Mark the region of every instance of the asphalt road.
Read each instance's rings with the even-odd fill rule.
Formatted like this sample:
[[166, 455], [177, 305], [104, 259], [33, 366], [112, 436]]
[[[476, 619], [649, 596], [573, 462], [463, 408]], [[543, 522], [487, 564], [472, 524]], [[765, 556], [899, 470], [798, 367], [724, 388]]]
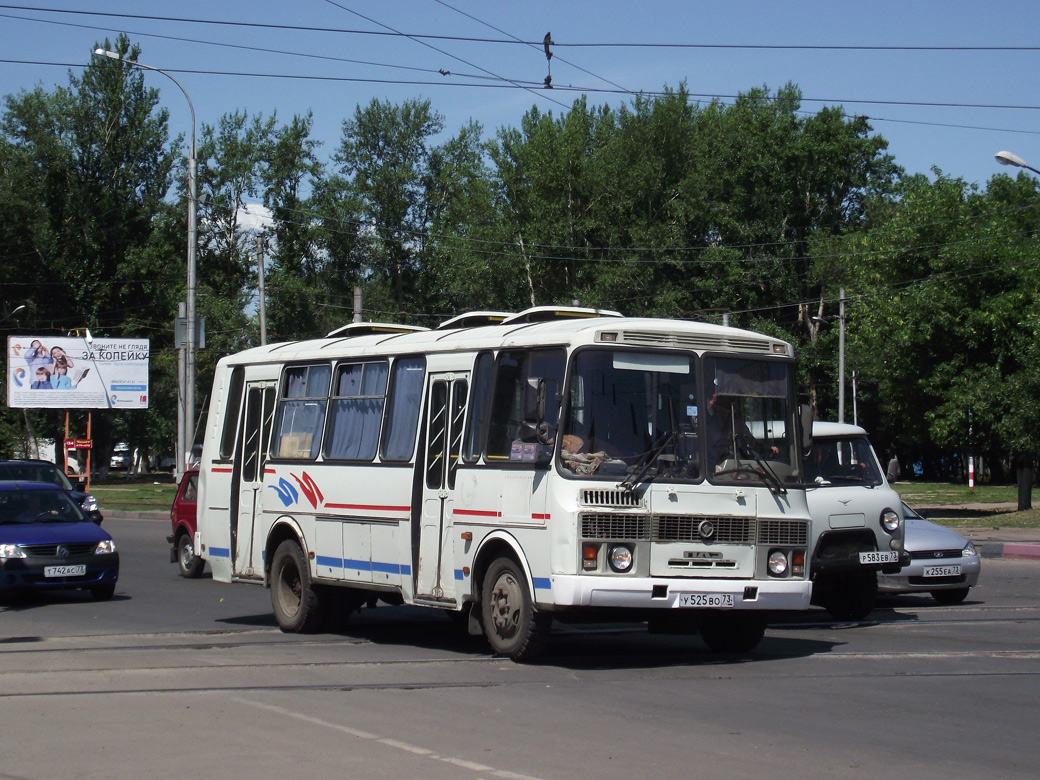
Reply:
[[300, 637], [281, 634], [274, 625], [267, 591], [259, 587], [182, 580], [169, 560], [163, 522], [111, 518], [104, 523], [120, 544], [122, 573], [114, 600], [101, 604], [77, 593], [0, 605], [0, 727], [5, 747], [0, 779], [293, 777], [473, 779], [725, 778], [1036, 778], [1040, 764], [1040, 560], [985, 560], [980, 584], [963, 605], [941, 608], [924, 595], [885, 599], [867, 622], [838, 625], [817, 609], [774, 622], [756, 653], [730, 659], [710, 653], [696, 637], [659, 637], [630, 626], [557, 626], [544, 660], [523, 666], [494, 657], [440, 614], [409, 608], [366, 609], [339, 632]]

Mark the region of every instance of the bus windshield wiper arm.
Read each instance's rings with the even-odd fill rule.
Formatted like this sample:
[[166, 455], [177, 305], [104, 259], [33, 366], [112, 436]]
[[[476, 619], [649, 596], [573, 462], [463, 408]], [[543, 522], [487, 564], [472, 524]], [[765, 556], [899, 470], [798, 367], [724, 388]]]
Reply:
[[658, 444], [647, 450], [633, 466], [633, 473], [626, 477], [618, 486], [623, 490], [631, 492], [639, 482], [647, 481], [646, 476], [662, 452], [674, 439], [677, 431], [673, 429], [662, 436]]

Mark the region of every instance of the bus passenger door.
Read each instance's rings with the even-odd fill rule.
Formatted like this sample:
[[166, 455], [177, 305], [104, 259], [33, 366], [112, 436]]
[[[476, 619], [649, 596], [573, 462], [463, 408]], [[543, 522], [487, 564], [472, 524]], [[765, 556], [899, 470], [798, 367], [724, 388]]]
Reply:
[[254, 553], [254, 537], [257, 521], [262, 509], [261, 492], [263, 488], [264, 467], [267, 459], [274, 412], [275, 394], [275, 384], [270, 382], [256, 382], [246, 384], [238, 451], [236, 455], [235, 484], [232, 491], [237, 497], [237, 508], [232, 515], [231, 553], [233, 560], [233, 576], [250, 578], [262, 577], [262, 563]]
[[456, 602], [454, 559], [454, 544], [450, 537], [456, 476], [462, 450], [464, 417], [468, 388], [468, 373], [431, 374], [427, 404], [422, 511], [415, 590], [417, 599], [452, 604]]

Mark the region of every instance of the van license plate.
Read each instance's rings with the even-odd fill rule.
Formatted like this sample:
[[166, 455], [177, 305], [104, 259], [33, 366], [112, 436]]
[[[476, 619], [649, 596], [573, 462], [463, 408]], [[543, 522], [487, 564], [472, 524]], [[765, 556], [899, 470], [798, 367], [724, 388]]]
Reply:
[[896, 551], [880, 552], [873, 551], [869, 552], [859, 552], [859, 560], [860, 564], [874, 564], [895, 563], [899, 561], [899, 553]]
[[732, 594], [705, 593], [680, 593], [678, 603], [680, 607], [723, 608], [731, 608], [735, 606], [734, 602], [734, 598]]
[[947, 577], [960, 575], [961, 571], [960, 565], [936, 565], [932, 566], [925, 566], [923, 572], [923, 577]]
[[65, 565], [63, 566], [50, 566], [44, 567], [44, 574], [46, 578], [55, 577], [65, 577], [84, 576], [86, 573], [86, 565]]

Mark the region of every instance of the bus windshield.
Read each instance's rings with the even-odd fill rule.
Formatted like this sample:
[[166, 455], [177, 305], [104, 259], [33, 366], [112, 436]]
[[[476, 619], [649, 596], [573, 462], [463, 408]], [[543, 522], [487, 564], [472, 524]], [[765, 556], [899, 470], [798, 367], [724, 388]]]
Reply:
[[722, 484], [757, 482], [776, 490], [801, 479], [794, 438], [785, 434], [794, 430], [789, 363], [748, 357], [705, 358], [684, 354], [588, 349], [576, 354], [567, 389], [567, 408], [561, 429], [560, 462], [565, 474], [613, 479], [628, 485], [654, 480], [695, 482], [705, 479]]

